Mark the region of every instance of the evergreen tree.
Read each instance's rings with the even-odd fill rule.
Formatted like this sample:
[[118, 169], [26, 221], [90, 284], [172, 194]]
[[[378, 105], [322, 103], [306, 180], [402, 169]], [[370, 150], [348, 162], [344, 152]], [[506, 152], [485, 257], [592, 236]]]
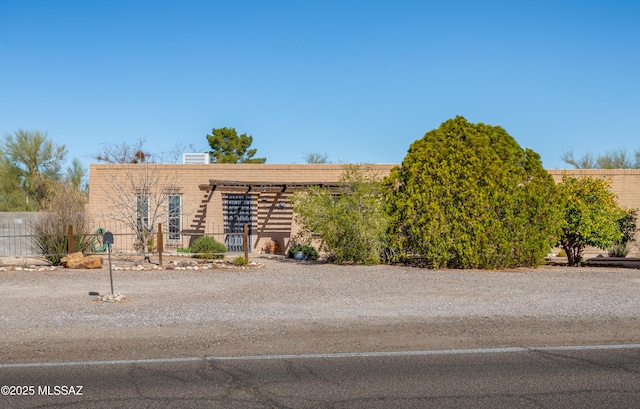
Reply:
[[208, 142], [212, 150], [209, 152], [211, 156], [211, 162], [216, 163], [265, 163], [267, 158], [253, 158], [258, 149], [249, 149], [253, 141], [253, 137], [245, 134], [238, 135], [235, 128], [225, 128], [216, 128], [212, 130], [212, 134], [207, 136]]
[[470, 123], [464, 118], [459, 116], [446, 122], [412, 144], [400, 167], [395, 168], [385, 182], [389, 189], [389, 212], [393, 217], [392, 228], [401, 248], [411, 254], [422, 257], [431, 267], [496, 268], [514, 266], [532, 266], [541, 263], [555, 243], [560, 221], [559, 208], [555, 185], [551, 177], [543, 168], [539, 155], [532, 150], [524, 149], [501, 127]]

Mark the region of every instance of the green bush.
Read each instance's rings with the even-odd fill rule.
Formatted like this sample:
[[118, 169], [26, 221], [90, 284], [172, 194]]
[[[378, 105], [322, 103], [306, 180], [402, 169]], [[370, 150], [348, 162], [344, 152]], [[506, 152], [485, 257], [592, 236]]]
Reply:
[[297, 244], [291, 246], [288, 251], [288, 258], [294, 258], [297, 252], [301, 252], [304, 254], [304, 258], [308, 260], [317, 260], [319, 256], [317, 251], [314, 247], [307, 245]]
[[235, 258], [233, 264], [236, 266], [244, 266], [248, 265], [248, 260], [242, 256], [239, 256]]
[[630, 250], [626, 243], [618, 243], [620, 244], [615, 244], [609, 249], [608, 254], [609, 257], [619, 257], [623, 258], [627, 256], [628, 255]]
[[557, 257], [567, 257], [567, 254], [565, 250], [563, 249], [562, 249], [558, 252]]
[[340, 188], [332, 190], [316, 186], [304, 192], [296, 192], [292, 199], [297, 224], [301, 226], [301, 232], [308, 238], [318, 235], [323, 240], [323, 248], [329, 251], [331, 259], [336, 263], [379, 264], [387, 243], [386, 236], [389, 218], [385, 210], [384, 197], [381, 183], [373, 170], [361, 165], [347, 165], [340, 179]]
[[224, 244], [217, 241], [213, 238], [209, 236], [202, 236], [194, 241], [190, 247], [191, 251], [194, 255], [193, 257], [207, 259], [219, 259], [224, 257], [224, 254], [220, 253], [227, 253], [227, 248]]
[[391, 216], [390, 235], [398, 240], [392, 247], [400, 249], [399, 254], [405, 253], [420, 258], [433, 268], [496, 268], [537, 265], [542, 263], [550, 248], [554, 247], [561, 222], [559, 201], [554, 181], [544, 168], [538, 154], [528, 149], [524, 149], [502, 128], [481, 123], [473, 124], [459, 116], [445, 122], [437, 129], [430, 131], [411, 145], [401, 165], [393, 170], [385, 182], [388, 189], [387, 210]]

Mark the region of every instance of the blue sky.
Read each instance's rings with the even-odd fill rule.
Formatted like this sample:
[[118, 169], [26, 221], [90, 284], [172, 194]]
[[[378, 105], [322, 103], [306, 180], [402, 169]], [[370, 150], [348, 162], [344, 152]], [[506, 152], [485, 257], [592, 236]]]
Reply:
[[572, 149], [577, 156], [622, 148], [631, 151], [640, 148], [640, 1], [598, 1], [332, 1], [71, 1], [5, 0], [0, 3], [0, 136], [22, 129], [46, 131], [54, 142], [68, 146], [68, 159], [79, 157], [87, 167], [104, 142], [116, 144], [144, 139], [148, 150], [156, 153], [173, 151], [179, 143], [208, 151], [206, 135], [218, 127], [230, 127], [254, 137], [253, 147], [271, 163], [303, 163], [307, 152], [326, 153], [332, 162], [377, 163], [400, 163], [411, 143], [448, 119], [460, 114], [470, 121], [502, 126], [522, 145], [541, 154], [545, 168], [563, 168], [562, 152]]

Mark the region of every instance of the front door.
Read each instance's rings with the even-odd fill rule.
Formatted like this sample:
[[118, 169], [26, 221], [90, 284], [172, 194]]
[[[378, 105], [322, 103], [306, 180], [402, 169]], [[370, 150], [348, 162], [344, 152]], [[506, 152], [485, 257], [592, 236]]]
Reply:
[[249, 194], [226, 194], [224, 197], [224, 212], [225, 234], [225, 244], [230, 252], [243, 252], [243, 241], [244, 224], [248, 225], [249, 242], [248, 247], [251, 252], [252, 234], [252, 220], [253, 196]]

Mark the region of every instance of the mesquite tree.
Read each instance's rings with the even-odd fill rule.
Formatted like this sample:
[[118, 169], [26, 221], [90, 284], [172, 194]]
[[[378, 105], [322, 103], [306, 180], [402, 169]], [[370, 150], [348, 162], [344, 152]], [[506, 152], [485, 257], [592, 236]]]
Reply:
[[312, 234], [318, 234], [323, 241], [325, 249], [329, 251], [333, 259], [337, 263], [378, 264], [385, 246], [385, 240], [389, 218], [384, 209], [382, 186], [376, 174], [365, 166], [348, 165], [340, 179], [340, 188], [334, 191], [317, 186], [302, 192], [295, 193], [292, 199], [297, 223], [302, 227], [302, 235], [308, 237]]

